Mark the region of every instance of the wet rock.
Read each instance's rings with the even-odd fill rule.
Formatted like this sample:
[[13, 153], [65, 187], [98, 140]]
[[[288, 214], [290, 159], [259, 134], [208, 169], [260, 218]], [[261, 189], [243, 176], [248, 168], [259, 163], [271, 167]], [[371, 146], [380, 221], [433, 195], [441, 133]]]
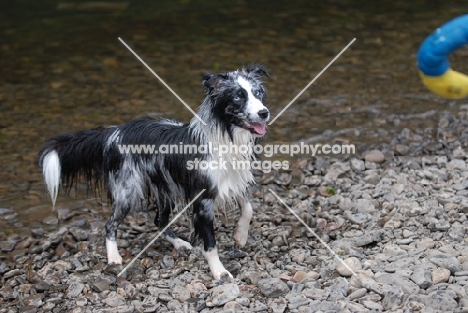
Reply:
[[260, 279], [257, 283], [258, 288], [259, 288], [263, 295], [267, 297], [278, 297], [283, 295], [289, 292], [289, 288], [287, 284], [281, 280], [277, 278], [263, 278], [265, 279]]
[[2, 275], [9, 271], [10, 269], [10, 268], [5, 262], [1, 262], [0, 265], [0, 275]]
[[0, 241], [0, 250], [3, 252], [11, 252], [15, 248], [16, 242], [14, 241]]
[[44, 223], [42, 224], [49, 225], [56, 225], [58, 224], [58, 220], [56, 216], [52, 215], [47, 215], [49, 216], [44, 217], [42, 221]]

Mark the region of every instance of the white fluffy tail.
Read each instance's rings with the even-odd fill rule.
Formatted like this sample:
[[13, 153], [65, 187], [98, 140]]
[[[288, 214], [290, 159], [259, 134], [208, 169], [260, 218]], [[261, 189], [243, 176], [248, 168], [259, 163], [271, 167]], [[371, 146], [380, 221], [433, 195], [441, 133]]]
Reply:
[[44, 178], [47, 188], [52, 200], [53, 205], [54, 209], [58, 193], [59, 186], [60, 184], [61, 168], [59, 156], [54, 149], [46, 154], [43, 158], [42, 166], [42, 170]]

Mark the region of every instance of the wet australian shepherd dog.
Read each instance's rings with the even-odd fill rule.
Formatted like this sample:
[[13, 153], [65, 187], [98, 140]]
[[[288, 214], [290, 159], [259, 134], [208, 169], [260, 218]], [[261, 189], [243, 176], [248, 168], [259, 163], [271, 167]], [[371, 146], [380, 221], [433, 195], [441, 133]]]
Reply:
[[[220, 262], [214, 232], [214, 210], [231, 201], [236, 201], [242, 210], [234, 235], [235, 242], [240, 248], [246, 244], [252, 213], [252, 207], [249, 201], [247, 188], [254, 183], [254, 177], [249, 168], [237, 169], [233, 163], [240, 160], [251, 162], [257, 158], [252, 151], [234, 149], [223, 155], [214, 149], [209, 153], [196, 152], [176, 154], [150, 154], [122, 153], [120, 147], [124, 145], [150, 145], [157, 148], [163, 145], [250, 145], [255, 144], [266, 134], [266, 123], [271, 115], [265, 105], [266, 95], [263, 76], [270, 76], [261, 64], [251, 64], [239, 70], [217, 74], [205, 74], [202, 81], [207, 95], [198, 110], [199, 118], [195, 117], [187, 124], [172, 120], [144, 118], [131, 121], [121, 126], [114, 126], [58, 135], [49, 139], [43, 146], [39, 155], [39, 161], [47, 188], [55, 205], [60, 184], [67, 191], [81, 179], [91, 187], [101, 183], [106, 190], [112, 205], [112, 213], [105, 226], [108, 263], [122, 264], [122, 258], [119, 254], [116, 242], [117, 229], [130, 211], [151, 208], [157, 209], [155, 223], [161, 230], [168, 225], [170, 214], [175, 205], [187, 204], [204, 189], [203, 193], [192, 203], [194, 234], [204, 242], [204, 255], [214, 278], [219, 279], [223, 274], [231, 275]], [[177, 249], [192, 249], [191, 244], [179, 238], [169, 228], [164, 232], [165, 237]], [[186, 164], [198, 160], [204, 161], [223, 160], [223, 166], [189, 169]]]

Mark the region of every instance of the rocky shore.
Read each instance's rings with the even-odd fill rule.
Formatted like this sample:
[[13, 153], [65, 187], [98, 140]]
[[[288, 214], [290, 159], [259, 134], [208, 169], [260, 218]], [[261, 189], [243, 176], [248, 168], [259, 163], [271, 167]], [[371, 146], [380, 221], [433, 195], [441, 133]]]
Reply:
[[[216, 220], [220, 254], [223, 262], [235, 277], [233, 281], [213, 281], [199, 246], [189, 252], [176, 253], [168, 242], [159, 240], [121, 276], [117, 277], [122, 267], [106, 264], [103, 229], [109, 210], [108, 206], [89, 201], [75, 207], [58, 207], [56, 212], [31, 228], [30, 235], [0, 233], [0, 313], [34, 312], [111, 312], [115, 313], [152, 312], [388, 312], [468, 312], [468, 245], [466, 240], [468, 203], [468, 176], [466, 152], [466, 113], [462, 110], [459, 116], [447, 116], [434, 141], [424, 137], [426, 132], [405, 130], [394, 136], [394, 142], [367, 147], [365, 153], [344, 157], [328, 157], [306, 158], [295, 161], [291, 170], [259, 175], [259, 184], [252, 189], [252, 199], [255, 212], [247, 245], [241, 252], [233, 246], [232, 234], [238, 212], [234, 210], [221, 211]], [[118, 242], [126, 264], [156, 235], [151, 213], [133, 214], [120, 228]], [[273, 189], [354, 271], [356, 276], [336, 258], [270, 193]], [[175, 232], [185, 239], [190, 238], [189, 215], [176, 222]], [[14, 222], [15, 214], [7, 209], [0, 209], [0, 218]]]

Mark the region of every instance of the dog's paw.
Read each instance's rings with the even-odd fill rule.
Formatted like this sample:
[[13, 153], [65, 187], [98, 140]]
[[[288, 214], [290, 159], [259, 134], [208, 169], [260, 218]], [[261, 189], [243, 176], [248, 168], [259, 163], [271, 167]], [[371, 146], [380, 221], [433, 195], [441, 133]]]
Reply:
[[116, 264], [121, 265], [123, 261], [122, 257], [118, 254], [116, 255], [109, 255], [108, 258], [108, 264]]
[[192, 246], [190, 243], [181, 239], [177, 239], [173, 241], [173, 245], [174, 247], [177, 251], [184, 250], [192, 250], [193, 247]]
[[231, 273], [228, 271], [224, 269], [219, 271], [213, 272], [212, 273], [215, 280], [222, 280], [226, 282], [227, 282], [234, 278], [233, 277]]
[[237, 246], [241, 248], [245, 246], [248, 238], [248, 229], [244, 229], [240, 227], [237, 227], [235, 231], [234, 238], [236, 246]]
[[107, 256], [108, 264], [112, 264], [113, 263], [118, 264], [122, 264], [122, 258], [119, 253], [118, 251], [117, 244], [115, 240], [112, 240], [106, 239], [106, 244]]

